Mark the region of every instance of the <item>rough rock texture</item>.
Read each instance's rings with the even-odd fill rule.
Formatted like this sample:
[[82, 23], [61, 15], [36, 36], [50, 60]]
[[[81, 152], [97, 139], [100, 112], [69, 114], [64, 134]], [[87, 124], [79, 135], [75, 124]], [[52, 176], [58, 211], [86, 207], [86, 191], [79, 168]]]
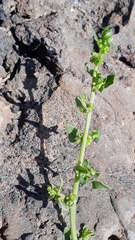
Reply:
[[115, 83], [101, 94], [97, 92], [96, 96], [91, 129], [99, 128], [101, 134], [100, 141], [94, 142], [87, 148], [86, 156], [101, 174], [101, 179], [110, 186], [110, 191], [92, 191], [90, 184], [80, 189], [77, 207], [77, 226], [85, 222], [89, 228], [95, 231], [95, 240], [135, 240], [135, 160], [135, 126], [135, 83], [134, 79], [135, 57], [135, 8], [133, 0], [110, 1], [106, 0], [97, 1], [93, 0], [84, 1], [80, 0], [68, 1], [19, 0], [13, 1], [6, 0], [0, 2], [0, 124], [0, 239], [7, 240], [61, 240], [64, 227], [69, 223], [69, 216], [66, 211], [61, 216], [59, 207], [48, 201], [47, 187], [49, 183], [58, 185], [62, 176], [64, 183], [63, 191], [66, 195], [70, 191], [74, 174], [73, 170], [76, 163], [79, 148], [68, 142], [65, 126], [66, 122], [83, 129], [84, 120], [83, 116], [78, 114], [74, 100], [77, 94], [85, 92], [89, 95], [90, 80], [88, 74], [84, 70], [84, 63], [89, 61], [90, 54], [94, 47], [91, 25], [99, 35], [103, 27], [110, 25], [114, 33], [113, 41], [114, 47], [111, 52], [106, 58], [101, 70], [104, 75], [116, 71], [117, 77]]
[[2, 65], [5, 58], [8, 53], [12, 48], [13, 42], [11, 36], [10, 38], [10, 34], [8, 31], [8, 33], [3, 29], [1, 27], [0, 32], [0, 49], [1, 53], [0, 60], [0, 65]]

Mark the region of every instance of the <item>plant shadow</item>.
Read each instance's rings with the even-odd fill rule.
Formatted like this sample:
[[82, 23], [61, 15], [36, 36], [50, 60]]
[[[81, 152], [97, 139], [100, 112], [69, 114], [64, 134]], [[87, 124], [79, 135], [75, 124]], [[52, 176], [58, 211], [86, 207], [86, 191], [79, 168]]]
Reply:
[[[43, 125], [43, 110], [42, 110], [44, 101], [43, 103], [42, 100], [40, 103], [35, 101], [34, 98], [33, 93], [33, 89], [35, 90], [37, 89], [37, 85], [38, 79], [34, 76], [35, 70], [35, 64], [33, 60], [31, 59], [26, 59], [26, 64], [25, 68], [26, 74], [26, 78], [23, 83], [24, 87], [27, 91], [29, 96], [29, 101], [25, 101], [25, 97], [22, 92], [22, 99], [20, 99], [21, 103], [20, 106], [19, 106], [21, 110], [21, 114], [18, 125], [18, 131], [20, 132], [23, 127], [25, 123], [27, 123], [32, 126], [36, 129], [36, 136], [39, 138], [40, 142], [40, 150], [38, 156], [36, 156], [34, 160], [35, 160], [39, 169], [39, 174], [41, 174], [42, 175], [44, 179], [44, 183], [40, 184], [36, 184], [35, 179], [34, 181], [34, 176], [28, 167], [26, 170], [27, 174], [29, 180], [26, 180], [19, 174], [17, 178], [18, 182], [18, 183], [15, 187], [20, 191], [22, 191], [27, 195], [25, 196], [30, 197], [38, 201], [42, 201], [43, 203], [42, 207], [46, 209], [48, 202], [48, 195], [47, 188], [50, 183], [48, 177], [48, 173], [52, 172], [51, 173], [53, 177], [57, 176], [59, 173], [53, 171], [50, 166], [50, 162], [48, 158], [45, 156], [44, 141], [44, 140], [49, 138], [51, 133], [58, 134], [58, 130], [57, 132], [58, 127], [57, 125], [49, 127], [49, 128]], [[57, 212], [58, 218], [60, 222], [60, 224], [55, 223], [57, 227], [62, 231], [66, 225], [61, 215], [61, 211], [58, 206], [54, 206]], [[38, 121], [29, 120], [27, 117], [27, 112], [30, 108], [35, 110], [38, 117]], [[29, 190], [32, 187], [33, 191]], [[18, 139], [19, 137], [19, 132], [18, 134]]]

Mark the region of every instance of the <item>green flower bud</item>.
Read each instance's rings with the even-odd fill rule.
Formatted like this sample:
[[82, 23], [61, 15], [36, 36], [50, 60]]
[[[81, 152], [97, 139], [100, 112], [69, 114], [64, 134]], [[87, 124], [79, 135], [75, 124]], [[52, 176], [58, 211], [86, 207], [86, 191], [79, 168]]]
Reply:
[[69, 194], [69, 195], [65, 197], [64, 202], [68, 207], [71, 207], [73, 204], [76, 198], [76, 195], [72, 193]]

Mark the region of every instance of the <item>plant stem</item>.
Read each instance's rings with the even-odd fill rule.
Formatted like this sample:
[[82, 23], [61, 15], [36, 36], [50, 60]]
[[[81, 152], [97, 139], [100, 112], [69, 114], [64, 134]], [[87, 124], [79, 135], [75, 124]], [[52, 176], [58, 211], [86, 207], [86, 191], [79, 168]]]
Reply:
[[[77, 240], [77, 236], [76, 223], [76, 207], [77, 197], [76, 198], [71, 208], [70, 209], [70, 222], [71, 238], [73, 240]], [[78, 177], [76, 175], [75, 177], [73, 187], [73, 191], [72, 191], [75, 195], [76, 193], [76, 196], [78, 195], [79, 181]]]
[[[82, 142], [79, 156], [78, 163], [78, 164], [82, 165], [84, 157], [85, 152], [86, 144], [87, 139], [90, 125], [92, 113], [92, 111], [88, 112], [86, 116], [86, 120], [84, 129], [84, 133]], [[93, 106], [94, 100], [95, 92], [91, 91], [90, 100], [90, 104], [92, 104]]]
[[[71, 239], [73, 240], [77, 240], [76, 220], [76, 206], [78, 193], [79, 185], [79, 179], [77, 175], [75, 175], [74, 183], [73, 186], [72, 193], [76, 195], [76, 198], [71, 208], [70, 209], [70, 221]], [[83, 137], [81, 145], [80, 152], [77, 165], [82, 165], [84, 160], [84, 156], [86, 147], [86, 143], [90, 126], [92, 114], [92, 111], [91, 111], [86, 114], [86, 119], [84, 128]], [[94, 93], [91, 89], [90, 96], [90, 98], [89, 103], [93, 105], [94, 103], [95, 91]], [[96, 72], [98, 68], [98, 66], [95, 66], [94, 68], [94, 72], [93, 77], [95, 77]]]
[[[78, 164], [82, 165], [83, 163], [86, 146], [86, 143], [87, 139], [90, 126], [92, 114], [92, 111], [91, 111], [87, 113], [86, 118], [84, 130], [82, 142], [79, 156], [78, 163]], [[90, 96], [90, 100], [89, 102], [92, 106], [94, 103], [95, 91], [94, 93], [91, 89]], [[95, 66], [94, 68], [94, 72], [93, 77], [95, 77], [96, 72], [98, 68], [98, 66]]]
[[[82, 142], [79, 156], [78, 160], [78, 164], [82, 165], [83, 163], [86, 146], [86, 143], [89, 130], [91, 120], [92, 112], [93, 111], [89, 112], [88, 112], [86, 116], [86, 120], [84, 129], [84, 133]], [[74, 203], [70, 209], [70, 224], [71, 234], [72, 240], [77, 240], [76, 229], [76, 206], [77, 198], [76, 196], [76, 201], [75, 199]], [[73, 187], [72, 193], [74, 193], [77, 197], [78, 196], [79, 180], [79, 179], [76, 175], [75, 177]], [[90, 99], [90, 103], [93, 104], [94, 102], [94, 100], [95, 92], [91, 91]]]

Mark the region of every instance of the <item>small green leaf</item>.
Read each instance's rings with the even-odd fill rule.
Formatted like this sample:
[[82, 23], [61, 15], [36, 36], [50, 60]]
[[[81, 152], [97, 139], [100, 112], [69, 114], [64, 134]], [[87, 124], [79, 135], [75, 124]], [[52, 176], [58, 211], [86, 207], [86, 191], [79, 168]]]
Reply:
[[106, 190], [109, 189], [109, 186], [108, 186], [103, 183], [99, 181], [93, 180], [92, 183], [92, 189]]
[[94, 70], [91, 70], [88, 66], [87, 67], [88, 63], [85, 63], [84, 68], [85, 71], [88, 72], [92, 77], [93, 75]]
[[82, 165], [78, 165], [77, 164], [76, 169], [80, 174], [87, 174], [88, 173], [88, 169], [89, 169], [86, 165], [86, 167]]
[[86, 112], [87, 112], [86, 98], [86, 94], [81, 95], [77, 96], [75, 100], [76, 104], [76, 105], [80, 110], [80, 111], [85, 113]]
[[100, 175], [100, 173], [95, 173], [94, 176], [94, 178], [98, 178]]
[[99, 131], [100, 130], [96, 129], [95, 130], [90, 133], [92, 134], [90, 134], [93, 140], [99, 140]]
[[60, 178], [60, 182], [59, 191], [61, 191], [63, 184], [63, 180], [64, 179]]
[[90, 175], [95, 177], [96, 172], [94, 167], [92, 167], [88, 170], [90, 171]]
[[112, 31], [109, 26], [106, 26], [103, 30], [101, 36], [101, 37], [104, 41], [112, 38], [112, 33], [113, 35]]
[[92, 27], [92, 32], [95, 40], [97, 43], [99, 39], [98, 39], [97, 35]]
[[88, 180], [82, 177], [80, 179], [80, 184], [83, 186], [87, 185], [86, 184], [86, 180]]
[[69, 228], [67, 227], [65, 227], [64, 230], [63, 237], [62, 235], [62, 240], [71, 240], [71, 232]]
[[106, 88], [107, 88], [111, 85], [112, 85], [116, 77], [116, 76], [115, 72], [113, 75], [109, 75], [105, 78], [103, 80], [101, 83], [101, 87], [99, 84], [98, 90], [101, 92]]
[[66, 124], [66, 129], [68, 133], [68, 137], [70, 142], [76, 142], [76, 141], [80, 134], [81, 135], [83, 132], [81, 130], [77, 129], [73, 126], [68, 124]]
[[89, 162], [86, 158], [83, 163], [83, 167], [87, 168], [89, 166]]
[[86, 227], [84, 224], [83, 226], [81, 226], [79, 238], [81, 240], [87, 240], [90, 238], [88, 237], [93, 237], [94, 236], [94, 232]]
[[60, 202], [61, 207], [63, 211], [65, 211], [69, 210], [69, 208], [65, 203], [63, 200], [62, 202]]
[[54, 200], [54, 206], [55, 206], [59, 203], [58, 200]]
[[116, 77], [116, 73], [112, 74], [114, 75], [108, 75], [105, 82], [104, 87], [104, 88], [108, 88], [111, 84], [112, 85]]
[[90, 58], [90, 62], [93, 63], [93, 64], [98, 66], [99, 65], [103, 63], [103, 58], [101, 54], [100, 55], [100, 51], [99, 53], [95, 52], [92, 52], [91, 55], [93, 57]]

